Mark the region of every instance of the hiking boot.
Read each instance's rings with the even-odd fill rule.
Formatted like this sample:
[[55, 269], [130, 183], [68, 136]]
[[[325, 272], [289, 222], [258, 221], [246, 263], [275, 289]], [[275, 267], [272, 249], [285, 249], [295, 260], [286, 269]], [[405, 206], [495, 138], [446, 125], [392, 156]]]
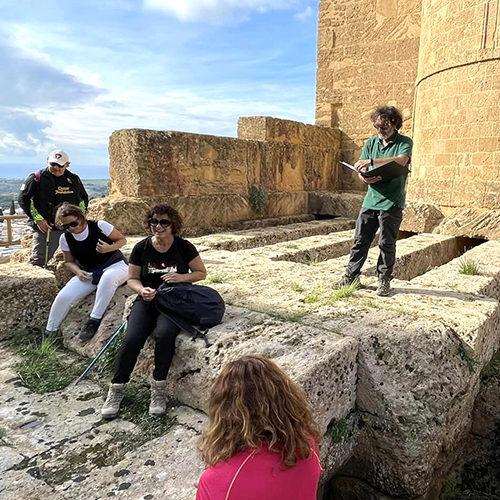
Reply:
[[387, 296], [390, 294], [391, 286], [390, 288], [390, 283], [391, 279], [386, 277], [380, 276], [379, 279], [379, 284], [376, 293], [380, 296]]
[[333, 286], [334, 289], [339, 289], [345, 286], [348, 286], [353, 284], [354, 283], [358, 283], [356, 284], [360, 285], [360, 281], [359, 276], [350, 276], [346, 274], [340, 280], [336, 282]]
[[79, 339], [83, 341], [87, 341], [93, 338], [97, 331], [99, 327], [101, 320], [99, 319], [89, 318], [85, 324], [82, 327], [79, 334]]
[[149, 407], [149, 414], [153, 416], [157, 416], [165, 414], [166, 409], [166, 398], [165, 394], [166, 386], [166, 381], [160, 381], [152, 380], [151, 385], [151, 401]]
[[120, 409], [120, 405], [125, 393], [127, 383], [119, 384], [111, 383], [109, 389], [107, 397], [105, 402], [101, 410], [101, 414], [102, 418], [109, 419], [115, 418], [118, 414]]

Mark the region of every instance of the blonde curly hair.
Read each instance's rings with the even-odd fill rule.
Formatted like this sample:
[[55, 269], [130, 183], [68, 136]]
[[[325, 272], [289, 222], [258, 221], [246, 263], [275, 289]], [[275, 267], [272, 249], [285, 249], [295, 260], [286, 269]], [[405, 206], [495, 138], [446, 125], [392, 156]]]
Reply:
[[310, 405], [303, 390], [272, 360], [263, 356], [245, 356], [226, 365], [215, 382], [211, 390], [208, 412], [210, 423], [198, 442], [198, 449], [202, 459], [209, 467], [228, 459], [243, 449], [259, 447], [261, 442], [268, 442], [269, 449], [281, 453], [282, 464], [287, 468], [295, 466], [298, 458], [305, 459], [309, 457], [311, 452], [311, 437], [320, 440], [320, 434], [317, 426], [313, 419]]

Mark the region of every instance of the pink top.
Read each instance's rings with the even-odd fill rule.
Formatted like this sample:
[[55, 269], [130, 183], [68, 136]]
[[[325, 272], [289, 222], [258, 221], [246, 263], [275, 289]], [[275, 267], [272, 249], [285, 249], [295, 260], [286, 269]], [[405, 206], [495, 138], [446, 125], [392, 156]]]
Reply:
[[295, 467], [288, 469], [281, 467], [281, 455], [268, 449], [267, 443], [263, 443], [260, 449], [251, 448], [238, 453], [225, 462], [221, 462], [207, 469], [201, 476], [195, 500], [316, 500], [318, 482], [322, 470], [320, 465], [318, 449], [314, 441], [309, 459], [303, 460], [299, 459]]

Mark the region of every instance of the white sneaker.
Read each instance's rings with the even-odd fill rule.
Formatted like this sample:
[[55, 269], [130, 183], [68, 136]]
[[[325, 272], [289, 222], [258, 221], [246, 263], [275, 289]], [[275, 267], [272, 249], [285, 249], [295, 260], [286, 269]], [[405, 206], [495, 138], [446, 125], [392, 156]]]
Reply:
[[115, 384], [111, 383], [109, 389], [107, 397], [105, 402], [101, 410], [101, 417], [107, 419], [111, 419], [117, 416], [119, 412], [122, 399], [123, 399], [127, 384]]
[[166, 410], [166, 397], [165, 393], [166, 387], [166, 381], [160, 381], [152, 380], [151, 385], [151, 400], [149, 408], [149, 414], [153, 416], [163, 415]]

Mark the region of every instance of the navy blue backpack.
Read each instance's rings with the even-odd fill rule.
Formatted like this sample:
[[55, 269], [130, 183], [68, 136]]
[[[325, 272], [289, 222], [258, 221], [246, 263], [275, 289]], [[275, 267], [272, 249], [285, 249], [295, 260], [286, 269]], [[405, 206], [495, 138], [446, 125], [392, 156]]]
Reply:
[[159, 311], [168, 317], [181, 328], [191, 334], [193, 342], [196, 338], [203, 338], [208, 348], [210, 345], [207, 338], [208, 329], [216, 325], [221, 323], [225, 310], [225, 304], [219, 293], [215, 290], [209, 287], [187, 283], [170, 284], [164, 283], [158, 289], [155, 299], [156, 305]]

